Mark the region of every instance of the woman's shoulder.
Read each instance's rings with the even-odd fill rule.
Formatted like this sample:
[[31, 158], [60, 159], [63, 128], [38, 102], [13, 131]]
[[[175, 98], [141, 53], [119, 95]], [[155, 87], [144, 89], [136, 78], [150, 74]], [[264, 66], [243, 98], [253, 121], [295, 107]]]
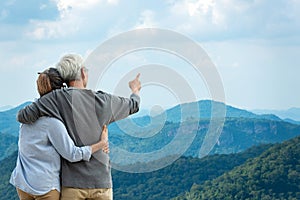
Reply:
[[59, 126], [64, 125], [63, 122], [62, 122], [58, 119], [53, 117], [43, 116], [44, 117], [40, 117], [36, 122], [36, 123], [40, 123], [42, 126], [42, 124], [50, 127], [50, 129], [52, 125], [55, 126]]

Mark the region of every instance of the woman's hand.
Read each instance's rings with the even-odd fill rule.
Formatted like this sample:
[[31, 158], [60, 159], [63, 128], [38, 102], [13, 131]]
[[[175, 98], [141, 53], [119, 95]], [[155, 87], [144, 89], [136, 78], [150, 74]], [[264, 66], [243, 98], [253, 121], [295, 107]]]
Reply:
[[109, 153], [109, 149], [108, 136], [108, 130], [106, 125], [104, 125], [102, 129], [102, 132], [100, 137], [100, 141], [92, 145], [91, 144], [92, 152], [93, 153], [101, 149], [102, 149], [104, 153]]
[[109, 149], [108, 134], [108, 129], [106, 125], [104, 125], [102, 129], [101, 137], [101, 141], [103, 141], [104, 145], [103, 143], [104, 147], [103, 145], [102, 149], [104, 153], [109, 153]]

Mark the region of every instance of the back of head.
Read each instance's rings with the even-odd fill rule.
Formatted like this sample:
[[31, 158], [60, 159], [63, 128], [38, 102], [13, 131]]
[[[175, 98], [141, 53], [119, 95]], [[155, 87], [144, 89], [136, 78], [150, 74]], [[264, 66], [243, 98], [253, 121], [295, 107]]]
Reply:
[[67, 84], [69, 81], [80, 80], [81, 76], [81, 69], [83, 65], [83, 59], [80, 55], [76, 54], [68, 54], [64, 56], [63, 56], [57, 64], [56, 67], [62, 77]]
[[48, 68], [50, 69], [47, 69], [41, 73], [40, 74], [37, 80], [37, 86], [39, 94], [42, 96], [52, 91], [53, 90], [62, 88], [64, 82], [57, 69], [53, 68]]

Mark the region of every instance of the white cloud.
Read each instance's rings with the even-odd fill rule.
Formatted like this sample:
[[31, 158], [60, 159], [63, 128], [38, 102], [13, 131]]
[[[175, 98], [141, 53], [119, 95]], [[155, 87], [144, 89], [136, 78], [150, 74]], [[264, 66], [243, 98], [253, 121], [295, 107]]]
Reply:
[[58, 10], [61, 12], [69, 11], [71, 9], [87, 9], [91, 8], [96, 5], [100, 3], [102, 1], [100, 0], [58, 0], [57, 3]]
[[183, 1], [184, 7], [186, 7], [187, 10], [189, 15], [192, 17], [192, 16], [196, 16], [200, 14], [206, 14], [215, 6], [215, 2], [212, 0], [200, 0], [196, 1]]
[[169, 5], [168, 15], [167, 13], [164, 21], [164, 17], [160, 25], [163, 26], [170, 27], [188, 35], [196, 36], [202, 39], [213, 38], [216, 40], [221, 40], [233, 38], [265, 38], [276, 37], [280, 35], [292, 35], [295, 31], [299, 33], [300, 14], [298, 14], [300, 11], [299, 1], [295, 0], [285, 1], [287, 0], [279, 0], [274, 4], [271, 5], [269, 1], [265, 0], [246, 1], [240, 0], [180, 0], [178, 1], [172, 1]]
[[[299, 58], [300, 32], [300, 0], [278, 0], [274, 1], [264, 0], [173, 0], [162, 1], [156, 0], [151, 1], [127, 0], [50, 0], [37, 4], [33, 1], [4, 0], [0, 4], [0, 46], [1, 72], [9, 82], [6, 94], [18, 87], [20, 82], [32, 85], [22, 86], [22, 90], [27, 93], [31, 89], [35, 89], [35, 84], [32, 80], [36, 78], [36, 71], [56, 62], [58, 58], [66, 52], [76, 52], [88, 56], [93, 49], [106, 39], [118, 33], [141, 27], [155, 27], [178, 31], [202, 44], [207, 42], [207, 49], [219, 68], [226, 87], [229, 100], [237, 105], [246, 105], [250, 107], [259, 107], [270, 106], [287, 107], [292, 104], [286, 98], [294, 101], [293, 105], [299, 105], [299, 96], [293, 97], [297, 92], [290, 90], [290, 85], [300, 85], [297, 76], [299, 69]], [[273, 98], [264, 97], [268, 92], [262, 92], [260, 84], [264, 81], [266, 77], [280, 77], [281, 81], [268, 80], [277, 83], [278, 92], [278, 105], [274, 104]], [[249, 93], [253, 96], [260, 94], [264, 102], [253, 102], [240, 95], [240, 84], [249, 87]], [[32, 99], [32, 93], [28, 94], [13, 96], [0, 100], [11, 104], [12, 101], [24, 101], [24, 96]], [[140, 63], [131, 57], [128, 63]], [[13, 76], [18, 78], [19, 83], [9, 79]], [[253, 76], [257, 79], [254, 85], [252, 80]], [[265, 86], [264, 91], [268, 91], [269, 87]], [[35, 43], [30, 40], [41, 40]], [[279, 100], [283, 102], [279, 106]], [[214, 47], [211, 43], [217, 44]], [[256, 77], [258, 73], [261, 77]], [[282, 95], [285, 91], [286, 95]]]
[[80, 35], [80, 33], [85, 32], [88, 30], [94, 31], [96, 23], [105, 20], [102, 15], [99, 15], [100, 11], [104, 10], [108, 7], [118, 5], [118, 0], [56, 0], [57, 6], [59, 13], [59, 17], [53, 21], [47, 20], [30, 20], [30, 25], [27, 29], [26, 34], [29, 38], [29, 39], [38, 40], [50, 39], [65, 38], [65, 37], [69, 38], [73, 36]]
[[[203, 40], [210, 39], [223, 40], [240, 37], [263, 37], [268, 38], [271, 36], [298, 34], [300, 25], [300, 4], [298, 0], [279, 0], [271, 6], [269, 1], [265, 0], [254, 0], [250, 1], [238, 0], [171, 0], [166, 2], [154, 1], [146, 4], [140, 1], [134, 0], [130, 2], [115, 0], [49, 0], [56, 3], [58, 13], [56, 18], [52, 16], [50, 19], [46, 18], [42, 20], [37, 18], [29, 18], [29, 23], [25, 28], [25, 34], [31, 39], [37, 40], [63, 38], [78, 37], [85, 33], [84, 38], [89, 38], [85, 36], [99, 34], [100, 28], [103, 35], [117, 33], [121, 31], [126, 31], [132, 28], [154, 27], [165, 28], [175, 30], [191, 36], [195, 36]], [[50, 3], [39, 4], [39, 10], [46, 10]], [[0, 19], [4, 19], [8, 15], [7, 11], [2, 9], [0, 15]]]
[[7, 72], [11, 72], [17, 70], [18, 70], [22, 71], [24, 66], [28, 65], [28, 64], [30, 60], [30, 56], [27, 54], [4, 54], [2, 51], [1, 53], [6, 56], [1, 56], [2, 64], [0, 67], [0, 70], [1, 74], [5, 74]]
[[52, 39], [61, 38], [66, 37], [75, 33], [79, 30], [81, 19], [76, 16], [72, 15], [68, 15], [68, 16], [63, 19], [62, 19], [55, 21], [47, 21], [31, 20], [30, 23], [31, 25], [29, 29], [26, 33], [27, 36], [31, 39], [35, 40]]
[[71, 35], [75, 33], [79, 30], [82, 20], [82, 15], [80, 15], [81, 11], [83, 13], [90, 9], [94, 6], [100, 2], [100, 0], [76, 0], [78, 1], [72, 0], [57, 0], [57, 8], [59, 12], [59, 18], [54, 21], [44, 20], [30, 20], [30, 27], [27, 29], [26, 34], [30, 39], [37, 40], [50, 39], [63, 38]]
[[119, 4], [119, 0], [107, 0], [108, 3], [114, 5], [118, 5]]
[[217, 5], [219, 2], [212, 0], [199, 0], [195, 1], [187, 0], [183, 0], [181, 1], [176, 1], [171, 4], [169, 9], [170, 15], [166, 24], [171, 22], [171, 26], [177, 28], [175, 29], [181, 32], [191, 34], [196, 34], [200, 32], [210, 32], [216, 29], [224, 28], [224, 16], [222, 12], [218, 9]]
[[[56, 0], [59, 13], [59, 17], [53, 21], [30, 20], [30, 29], [27, 29], [27, 35], [34, 39], [48, 39], [78, 36], [87, 30], [91, 34], [99, 33], [99, 27], [104, 30], [103, 35], [112, 34], [122, 31], [126, 31], [132, 28], [157, 27], [171, 29], [205, 40], [211, 38], [218, 40], [224, 40], [232, 38], [263, 37], [267, 38], [282, 34], [293, 34], [289, 32], [300, 32], [296, 25], [299, 25], [299, 3], [295, 0], [286, 1], [280, 0], [273, 6], [266, 0], [245, 1], [239, 0], [187, 0], [169, 1], [169, 3], [159, 4], [153, 2], [153, 8], [149, 5], [145, 6], [142, 2], [134, 1], [135, 7], [134, 13], [130, 6], [118, 0]], [[291, 23], [295, 25], [291, 28]]]
[[11, 57], [8, 63], [10, 67], [11, 66], [22, 66], [27, 62], [25, 61], [29, 58], [27, 56], [23, 55], [17, 55], [12, 57]]
[[7, 5], [12, 5], [16, 3], [16, 0], [8, 0], [4, 3]]
[[0, 20], [5, 19], [8, 15], [8, 11], [4, 9], [2, 11], [1, 9]]
[[45, 4], [41, 4], [43, 5], [40, 5], [39, 9], [42, 10], [46, 9], [47, 7], [47, 5]]
[[151, 10], [144, 10], [140, 15], [140, 17], [137, 24], [135, 28], [148, 28], [157, 26], [157, 21], [156, 23], [154, 19], [155, 17], [155, 12]]

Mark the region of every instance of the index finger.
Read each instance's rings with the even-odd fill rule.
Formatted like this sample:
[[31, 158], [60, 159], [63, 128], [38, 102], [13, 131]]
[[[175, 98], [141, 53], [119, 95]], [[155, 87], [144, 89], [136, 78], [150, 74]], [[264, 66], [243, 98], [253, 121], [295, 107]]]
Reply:
[[140, 75], [140, 73], [138, 73], [135, 79], [139, 79]]

